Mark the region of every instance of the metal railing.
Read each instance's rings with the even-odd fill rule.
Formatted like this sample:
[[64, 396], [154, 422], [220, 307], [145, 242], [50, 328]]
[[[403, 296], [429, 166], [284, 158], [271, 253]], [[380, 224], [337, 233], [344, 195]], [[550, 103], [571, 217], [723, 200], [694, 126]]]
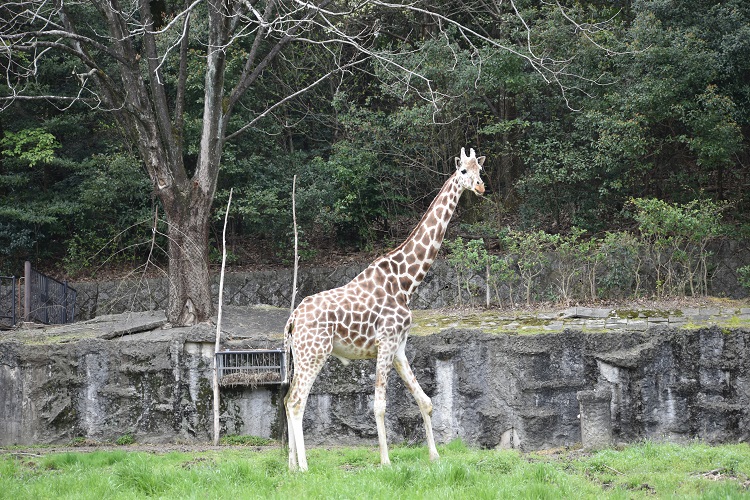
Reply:
[[75, 305], [77, 292], [65, 282], [58, 281], [31, 268], [31, 264], [26, 261], [25, 268], [24, 293], [24, 321], [37, 321], [47, 324], [63, 324], [73, 322], [75, 318]]
[[11, 328], [16, 325], [17, 319], [17, 306], [18, 294], [15, 276], [0, 276], [0, 328]]

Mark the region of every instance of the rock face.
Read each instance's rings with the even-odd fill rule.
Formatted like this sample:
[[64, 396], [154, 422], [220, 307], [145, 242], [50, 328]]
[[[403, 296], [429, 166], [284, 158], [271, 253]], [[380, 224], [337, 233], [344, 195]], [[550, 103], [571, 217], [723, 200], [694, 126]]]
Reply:
[[[711, 328], [692, 330], [652, 328], [644, 332], [585, 333], [567, 330], [562, 333], [535, 335], [489, 334], [474, 330], [449, 329], [434, 335], [410, 338], [407, 353], [418, 380], [433, 401], [435, 436], [440, 443], [459, 437], [469, 444], [487, 447], [514, 447], [528, 450], [571, 445], [582, 441], [581, 418], [587, 439], [604, 439], [616, 443], [648, 438], [684, 441], [697, 438], [713, 443], [750, 440], [750, 331]], [[109, 340], [90, 338], [63, 343], [39, 345], [6, 340], [0, 341], [0, 445], [51, 443], [63, 443], [79, 436], [109, 442], [129, 433], [139, 442], [205, 442], [211, 438], [212, 412], [210, 373], [213, 351], [210, 330], [180, 329], [136, 333]], [[356, 361], [346, 366], [331, 357], [314, 385], [305, 416], [306, 441], [310, 444], [373, 444], [377, 441], [373, 411], [374, 361]], [[276, 437], [282, 421], [279, 416], [280, 390], [275, 387], [222, 389], [222, 433]], [[390, 442], [423, 443], [425, 434], [417, 405], [394, 371], [389, 378], [386, 424]], [[231, 339], [232, 347], [268, 348], [280, 346], [280, 338]], [[602, 420], [601, 401], [609, 401], [609, 421]], [[598, 409], [586, 405], [598, 403]]]

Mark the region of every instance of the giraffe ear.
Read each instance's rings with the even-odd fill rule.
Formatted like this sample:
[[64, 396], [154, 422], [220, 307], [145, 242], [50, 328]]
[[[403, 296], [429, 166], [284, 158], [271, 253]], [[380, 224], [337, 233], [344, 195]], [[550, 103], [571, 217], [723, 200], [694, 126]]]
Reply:
[[461, 166], [461, 159], [459, 157], [455, 157], [455, 161], [456, 169], [458, 170]]
[[481, 167], [482, 169], [486, 158], [485, 156], [481, 156], [477, 158], [477, 162], [481, 170]]

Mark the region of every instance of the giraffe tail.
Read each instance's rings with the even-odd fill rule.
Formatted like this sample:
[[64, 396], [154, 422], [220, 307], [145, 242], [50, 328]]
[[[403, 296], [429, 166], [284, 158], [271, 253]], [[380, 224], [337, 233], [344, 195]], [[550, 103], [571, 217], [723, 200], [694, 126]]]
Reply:
[[294, 329], [295, 313], [293, 312], [287, 321], [284, 328], [284, 342], [283, 346], [284, 350], [287, 379], [291, 384], [293, 368], [292, 352], [293, 334]]
[[286, 373], [285, 380], [287, 381], [281, 385], [279, 401], [279, 415], [281, 440], [282, 448], [288, 451], [289, 443], [288, 426], [286, 408], [286, 402], [293, 375], [292, 347], [295, 315], [293, 311], [284, 327], [284, 341], [283, 345], [284, 351], [284, 361]]

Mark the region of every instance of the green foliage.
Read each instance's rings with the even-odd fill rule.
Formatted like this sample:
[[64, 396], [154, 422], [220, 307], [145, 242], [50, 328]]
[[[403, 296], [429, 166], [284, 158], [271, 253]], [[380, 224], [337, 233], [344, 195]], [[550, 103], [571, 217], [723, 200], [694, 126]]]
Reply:
[[600, 242], [599, 248], [594, 250], [594, 258], [600, 261], [603, 269], [595, 274], [596, 278], [593, 284], [592, 298], [598, 298], [602, 296], [617, 299], [621, 299], [640, 296], [641, 292], [648, 293], [640, 288], [643, 241], [630, 232], [607, 232]]
[[[149, 253], [152, 236], [151, 228], [153, 224], [152, 203], [148, 196], [149, 181], [143, 174], [140, 164], [132, 156], [112, 154], [94, 156], [82, 164], [76, 175], [82, 180], [75, 190], [60, 195], [77, 194], [78, 205], [69, 220], [71, 232], [67, 240], [67, 250], [63, 263], [67, 271], [73, 273], [98, 266], [105, 262], [137, 262]], [[160, 238], [157, 243], [166, 245]]]
[[670, 204], [658, 199], [632, 199], [631, 203], [635, 208], [634, 218], [639, 224], [639, 230], [647, 249], [656, 273], [655, 279], [657, 294], [661, 296], [670, 295], [683, 295], [689, 291], [692, 296], [708, 293], [709, 279], [708, 258], [710, 254], [707, 248], [708, 243], [723, 232], [721, 218], [726, 206], [706, 200], [694, 200], [685, 204]]
[[[483, 239], [474, 239], [466, 241], [459, 237], [452, 240], [445, 240], [444, 245], [448, 252], [447, 261], [456, 273], [459, 305], [463, 303], [464, 297], [470, 301], [480, 288], [479, 280], [483, 280], [485, 292], [485, 307], [491, 307], [493, 293], [495, 299], [498, 303], [502, 302], [500, 291], [501, 286], [505, 284], [511, 285], [515, 275], [511, 268], [511, 262], [508, 257], [501, 257], [488, 252]], [[512, 287], [508, 295], [512, 299]]]
[[[626, 297], [658, 289], [658, 294], [706, 293], [710, 272], [705, 263], [706, 222], [686, 212], [726, 201], [729, 220], [746, 224], [749, 204], [747, 131], [750, 121], [750, 5], [747, 1], [669, 2], [660, 0], [626, 3], [621, 11], [609, 2], [588, 2], [566, 5], [567, 15], [588, 22], [612, 18], [611, 29], [585, 33], [595, 42], [625, 53], [607, 56], [580, 32], [574, 30], [553, 3], [518, 3], [526, 27], [505, 3], [492, 13], [477, 9], [470, 15], [437, 3], [432, 7], [492, 37], [493, 43], [468, 45], [455, 27], [442, 33], [409, 12], [374, 6], [352, 13], [348, 22], [381, 26], [372, 49], [418, 73], [407, 73], [372, 57], [358, 72], [346, 73], [291, 99], [224, 147], [212, 226], [212, 254], [216, 256], [223, 212], [230, 187], [236, 189], [229, 227], [231, 255], [236, 264], [248, 264], [243, 245], [262, 249], [273, 263], [287, 262], [291, 253], [291, 183], [298, 175], [297, 210], [305, 256], [324, 248], [367, 249], [402, 239], [453, 169], [452, 160], [462, 146], [472, 146], [488, 157], [485, 176], [490, 194], [482, 201], [465, 198], [455, 217], [494, 225], [483, 240], [501, 239], [502, 258], [484, 257], [484, 267], [464, 261], [460, 287], [475, 294], [487, 280], [485, 300], [513, 300], [517, 286], [535, 298]], [[25, 258], [77, 273], [112, 260], [132, 264], [146, 255], [154, 209], [151, 182], [110, 114], [74, 104], [62, 111], [39, 101], [15, 101], [3, 114], [0, 165], [0, 272], [16, 274]], [[290, 44], [241, 99], [230, 118], [228, 130], [236, 130], [258, 117], [258, 113], [335, 68], [345, 55], [320, 44]], [[190, 176], [197, 160], [202, 122], [206, 60], [201, 56], [208, 23], [204, 15], [194, 18], [195, 37], [189, 40], [182, 159]], [[557, 236], [562, 259], [554, 264], [506, 257], [511, 240], [497, 236], [506, 216], [520, 221], [519, 227]], [[692, 224], [697, 230], [688, 244], [675, 228], [652, 234], [648, 222], [634, 240], [622, 230], [631, 226], [632, 199], [657, 200], [685, 211], [677, 219], [665, 212], [657, 224]], [[41, 95], [79, 92], [76, 62], [64, 54], [41, 62], [31, 90]], [[543, 79], [521, 56], [498, 48], [499, 44], [524, 53], [529, 40], [535, 51], [570, 62], [558, 77], [566, 92]], [[227, 83], [241, 72], [256, 39], [251, 32], [227, 47]], [[170, 99], [176, 92], [179, 51], [172, 51], [162, 68]], [[87, 4], [75, 4], [72, 11], [92, 33], [99, 29]], [[539, 267], [555, 276], [547, 288], [531, 291]], [[172, 45], [171, 30], [156, 38], [158, 43]], [[658, 277], [644, 272], [657, 259]], [[460, 253], [481, 253], [481, 248], [455, 250]]]
[[[27, 259], [37, 263], [41, 261], [52, 267], [62, 260], [69, 271], [76, 271], [109, 259], [115, 250], [103, 248], [114, 243], [117, 251], [127, 248], [149, 232], [147, 227], [136, 237], [132, 225], [146, 218], [151, 206], [149, 198], [150, 184], [139, 163], [126, 154], [112, 153], [105, 155], [98, 152], [100, 146], [111, 138], [110, 132], [92, 134], [91, 129], [107, 128], [88, 115], [71, 114], [45, 120], [44, 127], [24, 127], [25, 122], [19, 121], [18, 131], [5, 131], [5, 137], [0, 143], [3, 155], [0, 159], [0, 196], [4, 201], [0, 208], [0, 268], [3, 272], [18, 273]], [[126, 259], [130, 259], [139, 251], [130, 246]]]
[[538, 278], [547, 270], [551, 260], [551, 250], [559, 240], [559, 236], [546, 233], [542, 230], [528, 232], [510, 231], [504, 237], [503, 242], [509, 253], [513, 256], [519, 275], [524, 294], [526, 304], [531, 306], [533, 290]]
[[[632, 54], [611, 59], [612, 84], [593, 89], [580, 114], [543, 106], [539, 112], [553, 111], [555, 119], [535, 119], [520, 142], [528, 161], [528, 170], [518, 181], [523, 198], [522, 213], [528, 222], [535, 225], [555, 223], [559, 228], [574, 225], [590, 231], [614, 229], [624, 221], [620, 217], [629, 197], [655, 198], [680, 202], [710, 195], [714, 201], [725, 199], [741, 204], [747, 204], [746, 190], [741, 188], [743, 173], [738, 161], [748, 144], [740, 126], [747, 118], [747, 63], [737, 61], [736, 50], [748, 44], [739, 41], [746, 32], [750, 11], [747, 3], [734, 1], [725, 6], [715, 2], [707, 11], [696, 15], [697, 3], [682, 3], [679, 9], [667, 2], [640, 2], [633, 5], [632, 23], [619, 26]], [[727, 79], [718, 74], [724, 65], [740, 70]], [[531, 117], [540, 116], [530, 107]]]
[[483, 239], [476, 239], [465, 242], [459, 237], [453, 240], [446, 240], [444, 244], [449, 253], [447, 260], [457, 274], [457, 285], [459, 301], [459, 305], [462, 305], [463, 290], [467, 292], [468, 297], [472, 297], [475, 293], [476, 285], [472, 283], [471, 279], [477, 272], [481, 272], [485, 269], [489, 262], [489, 255], [486, 250]]
[[55, 157], [55, 150], [59, 149], [61, 145], [53, 135], [41, 128], [26, 129], [15, 132], [6, 131], [3, 138], [0, 141], [0, 148], [2, 148], [2, 154], [9, 157], [17, 158], [26, 163], [32, 168], [41, 163], [51, 163]]
[[718, 94], [718, 89], [716, 85], [710, 84], [703, 93], [697, 96], [697, 107], [687, 111], [686, 121], [690, 133], [682, 138], [696, 155], [698, 165], [708, 169], [717, 169], [730, 166], [742, 148], [742, 132], [735, 120], [736, 112], [735, 104], [729, 97]]
[[386, 172], [386, 167], [375, 152], [360, 148], [357, 144], [343, 141], [336, 143], [328, 160], [315, 158], [315, 166], [318, 174], [331, 181], [332, 204], [321, 212], [321, 220], [335, 229], [339, 242], [347, 246], [366, 246], [374, 241], [376, 229], [383, 229], [389, 217], [388, 204], [398, 200], [394, 195], [396, 180]]
[[630, 201], [636, 209], [633, 218], [639, 223], [639, 230], [646, 239], [660, 240], [667, 242], [673, 239], [685, 242], [699, 243], [722, 234], [721, 213], [726, 209], [725, 205], [715, 203], [709, 200], [694, 200], [685, 204], [671, 204], [659, 199], [647, 199], [635, 198]]
[[[490, 291], [495, 289], [495, 299], [500, 302], [499, 287], [506, 286], [510, 301], [514, 300], [513, 288], [518, 283], [527, 306], [534, 301], [548, 299], [570, 303], [576, 300], [616, 299], [654, 295], [661, 296], [706, 295], [709, 291], [711, 271], [709, 244], [724, 233], [722, 214], [727, 205], [698, 199], [684, 204], [671, 204], [657, 199], [631, 199], [632, 216], [638, 223], [638, 232], [607, 231], [600, 237], [588, 237], [583, 230], [574, 227], [567, 234], [550, 234], [542, 230], [528, 231], [506, 231], [497, 236], [502, 250], [499, 255], [488, 253], [483, 239], [465, 241], [460, 238], [444, 242], [449, 253], [447, 260], [457, 274], [459, 287], [469, 298], [479, 294], [483, 277], [486, 305], [490, 304]], [[741, 267], [738, 272], [741, 284], [745, 271]]]
[[750, 291], [750, 265], [745, 265], [747, 266], [742, 266], [737, 269], [737, 275], [739, 284]]

